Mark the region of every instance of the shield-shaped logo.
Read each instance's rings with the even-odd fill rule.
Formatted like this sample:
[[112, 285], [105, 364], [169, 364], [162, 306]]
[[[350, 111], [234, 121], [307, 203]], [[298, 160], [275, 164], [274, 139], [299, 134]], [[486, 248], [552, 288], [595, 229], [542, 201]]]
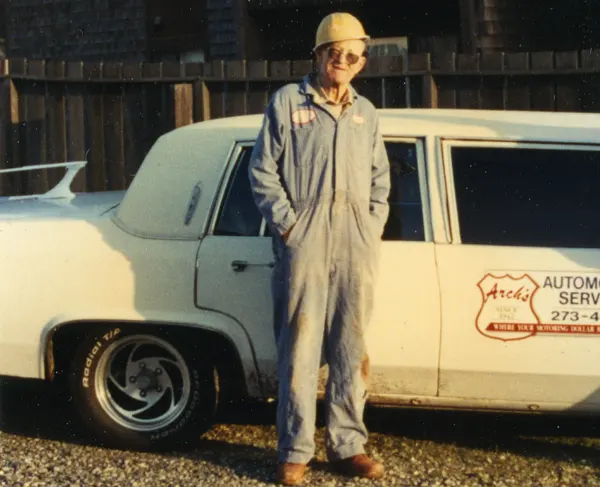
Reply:
[[484, 336], [505, 341], [520, 340], [536, 335], [540, 320], [533, 307], [533, 297], [540, 287], [527, 273], [516, 278], [508, 274], [499, 276], [488, 273], [478, 284], [482, 297], [482, 304], [476, 319], [476, 327]]

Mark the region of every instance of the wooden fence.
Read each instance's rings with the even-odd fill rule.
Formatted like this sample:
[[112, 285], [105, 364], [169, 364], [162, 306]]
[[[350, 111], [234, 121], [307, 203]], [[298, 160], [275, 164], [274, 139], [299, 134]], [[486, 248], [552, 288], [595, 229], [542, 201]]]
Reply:
[[[286, 83], [297, 80], [312, 69], [311, 61], [252, 62], [240, 61], [217, 61], [205, 64], [154, 63], [147, 64], [92, 63], [9, 59], [0, 61], [0, 169], [28, 165], [87, 159], [90, 163], [73, 184], [76, 191], [100, 191], [127, 188], [147, 152], [158, 136], [176, 127], [212, 118], [255, 113], [262, 113], [271, 94]], [[427, 107], [600, 112], [600, 49], [590, 51], [468, 55], [452, 53], [435, 57], [428, 54], [409, 55], [407, 60], [400, 58], [373, 58], [355, 82], [355, 87], [378, 107]], [[63, 169], [0, 176], [0, 195], [43, 192], [63, 176]]]

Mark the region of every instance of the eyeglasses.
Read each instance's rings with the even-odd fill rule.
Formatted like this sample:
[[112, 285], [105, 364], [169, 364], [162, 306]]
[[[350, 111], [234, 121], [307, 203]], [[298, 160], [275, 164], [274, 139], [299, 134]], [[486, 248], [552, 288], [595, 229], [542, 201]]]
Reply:
[[363, 55], [359, 55], [352, 52], [345, 52], [338, 49], [334, 47], [329, 47], [327, 51], [328, 58], [334, 60], [339, 61], [345, 55], [346, 63], [351, 66], [359, 62], [359, 61]]

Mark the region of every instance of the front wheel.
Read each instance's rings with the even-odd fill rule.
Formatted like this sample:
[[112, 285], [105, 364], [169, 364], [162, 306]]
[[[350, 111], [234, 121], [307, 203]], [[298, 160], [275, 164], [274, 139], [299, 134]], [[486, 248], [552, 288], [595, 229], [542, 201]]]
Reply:
[[129, 327], [114, 327], [98, 329], [80, 344], [71, 367], [70, 388], [77, 409], [98, 440], [104, 443], [121, 448], [134, 449], [161, 449], [183, 446], [192, 442], [209, 428], [216, 412], [218, 380], [215, 367], [200, 347], [192, 353], [192, 347], [173, 330], [154, 329], [149, 326]]

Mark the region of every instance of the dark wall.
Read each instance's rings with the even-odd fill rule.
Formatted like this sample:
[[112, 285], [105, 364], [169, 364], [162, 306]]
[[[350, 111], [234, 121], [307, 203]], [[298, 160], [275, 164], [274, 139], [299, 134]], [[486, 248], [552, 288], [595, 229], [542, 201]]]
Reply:
[[7, 55], [13, 57], [26, 57], [32, 59], [56, 58], [66, 60], [99, 60], [103, 59], [118, 60], [143, 60], [146, 47], [146, 9], [144, 0], [51, 0], [11, 0], [7, 8]]
[[[372, 0], [368, 2], [348, 2], [342, 6], [328, 2], [317, 5], [304, 5], [281, 7], [274, 9], [249, 9], [249, 20], [257, 34], [246, 42], [256, 42], [263, 46], [255, 55], [269, 59], [306, 59], [310, 57], [316, 30], [321, 19], [329, 13], [342, 10], [351, 13], [360, 19], [369, 35], [373, 37], [409, 36], [409, 49], [422, 51], [429, 46], [427, 40], [433, 37], [448, 37], [457, 39], [460, 31], [460, 18], [457, 0], [407, 0], [401, 1]], [[456, 42], [448, 50], [455, 50]]]
[[478, 31], [479, 35], [478, 47], [482, 51], [515, 51], [576, 50], [600, 47], [600, 2], [596, 0], [546, 0], [542, 2], [510, 0], [483, 0], [477, 2]]
[[208, 24], [205, 0], [146, 0], [147, 10], [147, 38], [148, 58], [160, 60], [169, 55], [175, 55], [181, 52], [205, 49], [207, 41], [207, 28]]

